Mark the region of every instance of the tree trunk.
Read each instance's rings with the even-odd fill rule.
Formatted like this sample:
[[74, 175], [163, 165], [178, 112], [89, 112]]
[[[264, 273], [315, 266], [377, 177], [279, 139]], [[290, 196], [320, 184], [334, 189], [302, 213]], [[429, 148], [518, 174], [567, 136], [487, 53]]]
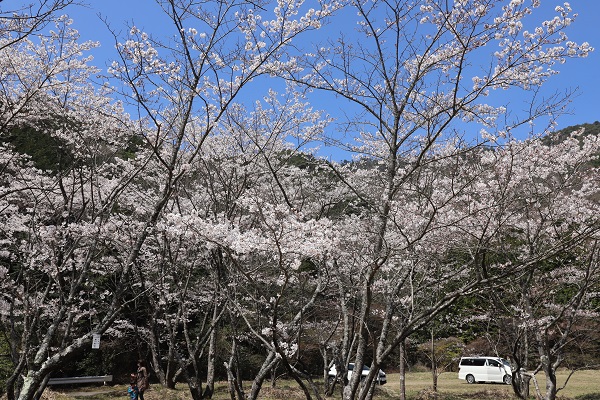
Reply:
[[188, 376], [188, 380], [187, 378], [189, 390], [193, 400], [201, 400], [202, 398], [202, 385], [200, 381], [194, 376]]
[[[524, 398], [529, 398], [530, 394], [530, 382], [531, 378], [528, 374], [523, 376], [523, 381], [522, 379], [521, 384], [522, 394], [526, 397]], [[524, 358], [524, 365], [527, 367], [529, 364], [529, 340], [528, 335], [525, 335], [524, 340], [524, 352], [523, 350]]]
[[19, 362], [11, 375], [6, 382], [6, 388], [7, 400], [15, 400], [15, 386], [18, 382], [20, 376], [25, 367], [26, 361], [25, 353], [26, 355], [26, 350], [21, 354]]
[[329, 376], [329, 362], [326, 347], [322, 345], [322, 351], [321, 351], [323, 363], [323, 377], [325, 390], [324, 391], [325, 395], [328, 397], [332, 396], [334, 390], [336, 385], [337, 379], [334, 377], [332, 380]]
[[232, 400], [244, 400], [245, 396], [243, 392], [243, 388], [241, 384], [238, 373], [234, 374], [233, 370], [233, 366], [238, 363], [236, 362], [237, 346], [237, 341], [233, 338], [229, 362], [224, 363], [227, 373], [228, 379], [228, 383], [230, 395]]
[[435, 351], [435, 343], [434, 332], [432, 328], [431, 333], [431, 348], [430, 346], [431, 354], [431, 362], [432, 384], [432, 389], [434, 393], [437, 393], [438, 379], [437, 369], [437, 365]]
[[354, 368], [354, 372], [351, 376], [350, 382], [344, 387], [343, 394], [344, 400], [353, 400], [358, 392], [361, 398], [361, 392], [368, 389], [361, 386], [362, 368], [364, 364], [364, 356], [367, 350], [367, 346], [369, 341], [369, 334], [367, 325], [370, 318], [371, 311], [373, 274], [371, 271], [364, 279], [361, 297], [361, 304], [359, 314], [360, 321], [358, 332], [358, 341]]
[[263, 383], [267, 376], [272, 370], [274, 366], [278, 364], [279, 360], [278, 360], [274, 351], [271, 351], [263, 363], [260, 370], [256, 375], [253, 381], [252, 385], [251, 392], [248, 398], [250, 400], [254, 400], [258, 399], [259, 393]]
[[399, 377], [400, 385], [400, 389], [399, 400], [406, 400], [406, 345], [406, 341], [404, 340], [399, 343], [399, 371], [400, 379]]
[[51, 376], [47, 375], [40, 384], [38, 389], [34, 395], [34, 400], [40, 400], [46, 387], [50, 377]]
[[557, 390], [556, 375], [554, 370], [547, 360], [542, 360], [544, 373], [546, 378], [546, 391], [544, 399], [547, 400], [556, 400]]
[[[17, 400], [34, 400], [39, 388], [44, 382], [48, 375], [62, 364], [68, 361], [82, 349], [91, 344], [92, 336], [91, 332], [75, 340], [75, 342], [58, 353], [56, 353], [28, 371], [27, 376], [23, 378], [23, 384]], [[113, 319], [109, 317], [102, 324], [100, 328], [97, 332], [104, 332], [108, 327], [110, 323]]]
[[219, 315], [217, 306], [217, 302], [215, 298], [212, 321], [212, 329], [210, 334], [208, 354], [207, 355], [207, 373], [206, 386], [204, 391], [203, 398], [212, 398], [214, 391], [215, 369], [216, 350], [217, 330], [217, 320]]
[[149, 329], [149, 333], [148, 337], [149, 341], [149, 347], [151, 354], [154, 371], [158, 379], [160, 384], [165, 387], [168, 387], [166, 374], [162, 367], [160, 360], [161, 358], [159, 352], [159, 346], [156, 332], [155, 331], [155, 319], [153, 315]]
[[513, 374], [513, 389], [515, 393], [519, 398], [524, 400], [529, 398], [529, 389], [531, 377], [523, 371], [520, 371]]
[[23, 385], [19, 394], [18, 400], [32, 400], [35, 394], [40, 382], [39, 376], [30, 372], [24, 379]]

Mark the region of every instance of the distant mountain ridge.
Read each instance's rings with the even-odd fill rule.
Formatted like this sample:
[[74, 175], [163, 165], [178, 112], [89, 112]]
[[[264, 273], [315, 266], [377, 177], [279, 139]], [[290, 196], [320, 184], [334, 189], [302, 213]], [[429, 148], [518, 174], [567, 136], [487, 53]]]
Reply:
[[596, 135], [600, 135], [600, 121], [596, 121], [592, 123], [586, 123], [575, 125], [569, 126], [565, 128], [558, 130], [555, 134], [551, 135], [559, 138], [559, 141], [565, 138], [573, 132], [583, 127], [585, 130], [582, 136]]

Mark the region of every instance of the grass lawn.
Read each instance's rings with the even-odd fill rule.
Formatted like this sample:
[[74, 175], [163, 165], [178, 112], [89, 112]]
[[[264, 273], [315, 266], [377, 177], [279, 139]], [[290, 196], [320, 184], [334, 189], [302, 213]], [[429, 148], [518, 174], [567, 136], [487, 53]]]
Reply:
[[[502, 384], [469, 384], [462, 380], [458, 380], [457, 373], [449, 372], [441, 375], [438, 379], [438, 391], [446, 395], [450, 399], [454, 398], [471, 399], [510, 399], [515, 398], [511, 386]], [[577, 371], [570, 379], [567, 386], [557, 394], [562, 399], [576, 399], [586, 395], [585, 400], [600, 400], [600, 371], [594, 370]], [[430, 372], [407, 373], [406, 390], [408, 398], [418, 398], [418, 394], [425, 391], [433, 385]], [[390, 394], [391, 398], [396, 398], [399, 391], [399, 374], [388, 374], [388, 384], [383, 387]], [[568, 372], [558, 372], [558, 387], [564, 385]], [[537, 377], [540, 390], [545, 391], [545, 378], [541, 375]], [[534, 395], [535, 388], [531, 382], [530, 394]]]
[[[457, 379], [457, 373], [443, 373], [438, 380], [439, 397], [435, 397], [431, 390], [431, 374], [427, 372], [407, 373], [406, 382], [407, 398], [414, 400], [503, 400], [516, 399], [510, 386], [502, 384], [468, 384]], [[57, 389], [45, 392], [44, 400], [111, 400], [127, 398], [127, 385], [116, 385], [107, 387], [93, 386], [83, 388]], [[600, 400], [600, 371], [587, 370], [578, 372], [572, 377], [565, 389], [559, 392], [559, 399], [564, 400], [572, 399], [581, 400]], [[276, 388], [271, 388], [268, 381], [262, 388], [260, 398], [264, 400], [300, 400], [305, 398], [295, 382], [290, 380], [278, 381]], [[144, 396], [146, 400], [186, 400], [190, 398], [187, 386], [180, 384], [176, 390], [166, 390], [155, 384]], [[399, 374], [388, 373], [388, 384], [377, 388], [375, 398], [382, 399], [397, 399], [399, 392]], [[230, 400], [225, 382], [219, 382], [213, 400]], [[561, 372], [558, 377], [559, 386], [563, 384], [567, 376], [567, 372]], [[331, 400], [341, 398], [338, 388]], [[545, 384], [544, 378], [540, 378], [539, 384], [542, 391]], [[251, 382], [247, 382], [244, 390], [249, 391]], [[531, 392], [533, 396], [534, 389], [532, 384]]]

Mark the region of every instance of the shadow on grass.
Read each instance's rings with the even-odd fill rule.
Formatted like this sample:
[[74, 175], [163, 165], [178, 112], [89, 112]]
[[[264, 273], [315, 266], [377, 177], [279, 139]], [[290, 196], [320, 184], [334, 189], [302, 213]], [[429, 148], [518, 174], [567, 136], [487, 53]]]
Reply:
[[[408, 396], [409, 400], [513, 400], [517, 398], [512, 394], [497, 390], [483, 390], [471, 393], [452, 393], [434, 392], [430, 389], [426, 389], [413, 396]], [[49, 399], [88, 400], [107, 400], [122, 399], [127, 397], [126, 387], [114, 387], [103, 393], [74, 393], [67, 397], [58, 397], [50, 396]], [[271, 400], [275, 399], [298, 400], [305, 399], [301, 391], [284, 385], [283, 387], [274, 388], [270, 387], [264, 387], [261, 391], [261, 398]], [[156, 387], [146, 393], [145, 398], [148, 400], [180, 400], [189, 399], [189, 393], [185, 387], [182, 387], [177, 390], [172, 390]], [[375, 399], [397, 399], [397, 395], [392, 395], [384, 390], [376, 388]], [[600, 400], [600, 392], [577, 396], [572, 400]], [[212, 399], [226, 399], [224, 387], [220, 389]], [[558, 397], [565, 400], [572, 398]], [[340, 397], [333, 397], [329, 399], [336, 399]]]
[[514, 395], [500, 390], [483, 390], [471, 393], [463, 393], [459, 394], [455, 393], [451, 393], [435, 392], [430, 389], [425, 389], [418, 393], [415, 397], [409, 398], [411, 400], [512, 400], [516, 398]]
[[[457, 394], [455, 393], [452, 394], [439, 392], [433, 392], [431, 389], [420, 391], [415, 397], [409, 397], [410, 400], [509, 400], [518, 399], [515, 395], [501, 391], [491, 390], [485, 390], [472, 393]], [[581, 395], [574, 398], [574, 400], [600, 400], [600, 393], [588, 393], [590, 394]], [[572, 398], [567, 398], [558, 396], [557, 399], [567, 400]]]
[[588, 393], [590, 394], [581, 395], [576, 397], [575, 400], [600, 400], [600, 393]]

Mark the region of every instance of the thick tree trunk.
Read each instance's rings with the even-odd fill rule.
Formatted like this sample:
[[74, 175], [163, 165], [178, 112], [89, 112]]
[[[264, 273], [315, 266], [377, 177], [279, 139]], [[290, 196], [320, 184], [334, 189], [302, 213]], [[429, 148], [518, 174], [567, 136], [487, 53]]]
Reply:
[[373, 274], [369, 273], [365, 278], [363, 285], [361, 296], [361, 307], [359, 313], [359, 317], [360, 323], [358, 331], [358, 341], [354, 369], [350, 382], [344, 387], [343, 396], [344, 400], [354, 400], [358, 392], [359, 398], [367, 398], [367, 393], [363, 392], [368, 389], [361, 385], [362, 372], [361, 373], [364, 362], [364, 358], [369, 340], [369, 334], [367, 325], [370, 318], [372, 297], [372, 286]]
[[166, 374], [162, 367], [160, 360], [159, 347], [157, 336], [154, 328], [154, 324], [155, 318], [153, 317], [151, 321], [151, 325], [149, 331], [150, 332], [148, 336], [149, 342], [149, 347], [151, 354], [154, 371], [158, 379], [160, 384], [165, 387], [168, 387], [167, 379]]
[[[89, 333], [80, 338], [75, 340], [75, 342], [60, 352], [55, 354], [39, 364], [37, 367], [30, 369], [23, 381], [23, 385], [19, 394], [18, 400], [34, 400], [37, 393], [44, 381], [50, 373], [73, 356], [83, 348], [91, 344], [92, 333]], [[107, 322], [103, 326], [108, 327]], [[100, 331], [104, 332], [105, 328]]]
[[200, 381], [194, 376], [192, 376], [187, 378], [189, 390], [193, 400], [201, 400], [202, 398], [202, 385]]
[[19, 394], [18, 400], [32, 400], [35, 394], [41, 380], [39, 378], [36, 374], [30, 373], [24, 380], [23, 385]]
[[519, 398], [524, 400], [529, 398], [529, 389], [531, 377], [523, 371], [521, 372], [517, 372], [513, 374], [513, 389], [515, 393]]
[[275, 365], [279, 362], [274, 351], [271, 351], [263, 363], [260, 370], [256, 375], [253, 382], [250, 394], [248, 398], [250, 400], [254, 400], [258, 399], [259, 394], [261, 387], [268, 375], [272, 370]]
[[546, 379], [546, 385], [545, 387], [546, 391], [545, 395], [544, 400], [556, 400], [557, 390], [556, 373], [548, 361], [542, 360], [543, 368]]

